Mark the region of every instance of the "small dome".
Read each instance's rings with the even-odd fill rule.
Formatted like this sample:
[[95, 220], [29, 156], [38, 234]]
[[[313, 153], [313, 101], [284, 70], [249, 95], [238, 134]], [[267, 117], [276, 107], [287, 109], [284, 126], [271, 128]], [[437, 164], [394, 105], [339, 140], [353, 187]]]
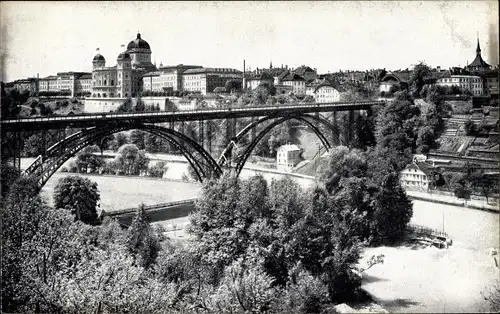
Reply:
[[131, 60], [130, 54], [126, 52], [122, 52], [124, 53], [120, 53], [117, 58], [118, 62], [120, 60]]
[[139, 48], [140, 49], [146, 49], [150, 50], [150, 46], [149, 45], [146, 41], [141, 39], [141, 36], [139, 32], [137, 35], [137, 38], [129, 43], [127, 47], [127, 50]]
[[100, 55], [102, 54], [98, 54], [94, 56], [93, 61], [94, 62], [98, 62], [102, 61], [105, 62], [105, 60], [104, 56]]

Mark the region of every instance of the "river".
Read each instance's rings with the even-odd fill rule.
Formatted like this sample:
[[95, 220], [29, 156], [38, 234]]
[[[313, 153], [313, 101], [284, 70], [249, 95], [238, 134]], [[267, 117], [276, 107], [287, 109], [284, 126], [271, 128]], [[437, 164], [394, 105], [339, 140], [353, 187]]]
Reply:
[[[487, 304], [482, 297], [481, 293], [493, 284], [498, 275], [498, 269], [494, 267], [493, 259], [489, 254], [490, 248], [499, 246], [499, 215], [495, 213], [454, 206], [414, 200], [412, 223], [446, 231], [453, 240], [453, 244], [450, 248], [442, 250], [431, 248], [415, 250], [407, 246], [367, 248], [364, 255], [385, 254], [385, 264], [375, 266], [366, 273], [362, 288], [371, 293], [384, 307], [393, 312], [434, 312], [483, 311], [487, 310]], [[106, 210], [137, 206], [141, 202], [149, 204], [179, 200], [199, 196], [201, 191], [201, 184], [184, 182], [177, 180], [91, 175], [82, 175], [98, 183], [98, 187], [101, 193], [101, 207]], [[169, 162], [168, 178], [179, 179], [187, 170], [187, 164], [180, 162]], [[50, 202], [53, 189], [58, 179], [69, 174], [58, 172], [48, 181], [41, 194]], [[180, 227], [189, 222], [186, 217], [159, 223], [168, 229]], [[313, 178], [294, 178], [304, 188], [314, 185]], [[169, 237], [185, 237], [184, 230], [169, 231]], [[262, 175], [268, 180], [285, 176], [267, 172]], [[256, 173], [252, 170], [244, 169], [241, 178], [246, 178]]]

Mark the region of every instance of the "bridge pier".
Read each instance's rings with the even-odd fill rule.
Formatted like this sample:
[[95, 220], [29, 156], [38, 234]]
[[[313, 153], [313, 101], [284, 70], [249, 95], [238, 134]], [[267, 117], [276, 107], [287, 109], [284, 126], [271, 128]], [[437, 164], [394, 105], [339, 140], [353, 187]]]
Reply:
[[[184, 121], [182, 121], [180, 122], [179, 131], [180, 133], [185, 134], [185, 125]], [[182, 139], [179, 139], [179, 144], [182, 146], [184, 146], [185, 143], [184, 142]]]
[[13, 149], [14, 161], [13, 159], [14, 168], [18, 171], [20, 172], [21, 170], [21, 136], [20, 132], [16, 132], [15, 135], [15, 147], [11, 148]]
[[212, 154], [212, 123], [211, 121], [207, 121], [205, 125], [206, 133], [206, 139], [204, 149], [205, 149], [210, 153], [208, 154]]
[[338, 132], [339, 128], [338, 127], [337, 110], [332, 113], [331, 120], [331, 124], [338, 130], [333, 130], [332, 128], [332, 144], [334, 145], [338, 145], [340, 144], [340, 140]]
[[204, 124], [205, 124], [203, 120], [199, 120], [198, 123], [198, 140], [201, 147], [204, 147]]
[[352, 128], [354, 121], [354, 112], [353, 110], [349, 110], [347, 114], [347, 117], [344, 117], [344, 136], [345, 144], [350, 148], [351, 144], [353, 137], [353, 133]]
[[[251, 134], [251, 141], [249, 142], [253, 142], [255, 140], [256, 136], [256, 127], [254, 127], [253, 129], [252, 127]], [[256, 119], [255, 117], [251, 117], [251, 123], [254, 123]]]
[[45, 129], [43, 130], [42, 131], [42, 155], [44, 159], [46, 157], [47, 145], [47, 130]]

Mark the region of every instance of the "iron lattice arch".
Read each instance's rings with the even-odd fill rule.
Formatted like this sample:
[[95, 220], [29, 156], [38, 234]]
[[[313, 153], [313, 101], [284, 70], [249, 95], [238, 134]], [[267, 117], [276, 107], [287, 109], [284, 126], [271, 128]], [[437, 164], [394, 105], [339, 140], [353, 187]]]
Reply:
[[[77, 132], [65, 138], [47, 149], [44, 156], [40, 156], [24, 171], [24, 175], [33, 175], [39, 179], [39, 186], [42, 187], [58, 169], [70, 158], [74, 156], [83, 148], [94, 143], [98, 140], [118, 132], [136, 129], [151, 133], [165, 139], [184, 155], [200, 182], [207, 178], [220, 177], [225, 166], [230, 166], [238, 176], [255, 147], [273, 128], [289, 120], [295, 120], [310, 127], [319, 139], [327, 152], [333, 145], [329, 143], [337, 141], [346, 146], [345, 140], [341, 138], [336, 125], [320, 115], [299, 114], [286, 116], [266, 116], [249, 123], [230, 140], [217, 161], [196, 141], [182, 133], [173, 129], [155, 125], [130, 122], [117, 123], [104, 127], [94, 127]], [[238, 146], [250, 132], [255, 132], [258, 127], [263, 125], [265, 127], [241, 150], [234, 157], [232, 153], [242, 147]], [[328, 130], [333, 135], [330, 141], [325, 134]], [[235, 166], [231, 167], [232, 162], [235, 162]]]
[[[219, 167], [227, 166], [228, 162], [235, 162], [234, 170], [237, 176], [240, 174], [246, 162], [252, 153], [257, 144], [275, 127], [289, 120], [295, 120], [304, 124], [311, 128], [321, 142], [327, 152], [332, 146], [324, 132], [329, 130], [332, 134], [332, 142], [336, 141], [343, 145], [347, 144], [345, 140], [341, 138], [337, 126], [320, 115], [299, 114], [283, 117], [267, 116], [250, 123], [235, 135], [221, 154], [218, 160]], [[234, 150], [239, 148], [238, 144], [242, 141], [243, 138], [247, 137], [249, 132], [254, 130], [260, 125], [266, 125], [250, 143], [234, 157], [233, 154]]]
[[85, 147], [94, 143], [98, 140], [118, 132], [136, 129], [145, 131], [158, 136], [166, 140], [170, 143], [184, 155], [194, 171], [199, 181], [211, 177], [219, 177], [222, 173], [221, 168], [208, 152], [201, 147], [197, 142], [184, 134], [169, 128], [147, 124], [129, 124], [125, 123], [106, 127], [96, 127], [80, 131], [69, 136], [48, 148], [44, 156], [39, 156], [35, 160], [24, 172], [25, 175], [32, 175], [38, 178], [39, 187], [43, 187], [53, 174], [69, 159]]

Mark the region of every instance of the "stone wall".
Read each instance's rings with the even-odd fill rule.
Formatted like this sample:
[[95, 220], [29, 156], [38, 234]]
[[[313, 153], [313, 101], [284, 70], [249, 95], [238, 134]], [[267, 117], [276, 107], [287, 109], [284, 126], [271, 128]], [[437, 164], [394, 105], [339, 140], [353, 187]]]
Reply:
[[90, 113], [109, 112], [117, 111], [116, 110], [127, 98], [87, 98], [81, 101], [84, 105], [84, 113]]

